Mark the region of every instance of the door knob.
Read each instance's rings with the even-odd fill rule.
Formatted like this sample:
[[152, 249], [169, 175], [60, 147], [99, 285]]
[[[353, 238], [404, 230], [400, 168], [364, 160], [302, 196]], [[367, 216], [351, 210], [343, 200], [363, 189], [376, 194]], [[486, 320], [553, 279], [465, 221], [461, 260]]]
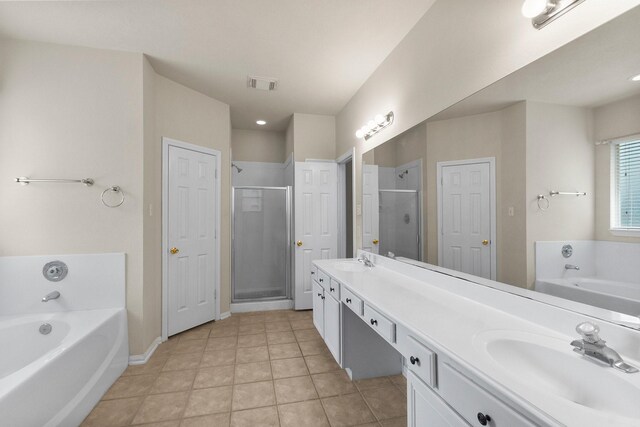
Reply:
[[375, 245], [377, 245], [379, 242], [379, 240], [377, 239], [375, 239], [371, 242]]
[[297, 247], [298, 246], [299, 247], [303, 245], [303, 242], [299, 240], [296, 242]]
[[173, 254], [175, 254], [179, 252], [179, 249], [175, 247], [173, 247], [170, 249], [170, 253]]
[[482, 245], [487, 246], [489, 244], [489, 240], [486, 240], [486, 239], [482, 241]]

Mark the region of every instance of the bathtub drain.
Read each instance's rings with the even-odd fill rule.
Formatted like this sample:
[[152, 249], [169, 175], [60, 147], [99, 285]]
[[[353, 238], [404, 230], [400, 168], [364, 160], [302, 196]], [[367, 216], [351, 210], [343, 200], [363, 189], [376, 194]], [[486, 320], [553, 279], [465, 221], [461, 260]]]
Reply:
[[39, 327], [39, 332], [44, 335], [46, 335], [50, 333], [52, 329], [52, 326], [46, 322]]

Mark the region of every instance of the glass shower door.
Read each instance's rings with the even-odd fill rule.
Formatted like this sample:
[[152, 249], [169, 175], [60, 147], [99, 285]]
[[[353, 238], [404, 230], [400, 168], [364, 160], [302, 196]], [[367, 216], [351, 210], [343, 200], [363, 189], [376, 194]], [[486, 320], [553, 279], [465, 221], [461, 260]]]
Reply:
[[279, 299], [290, 298], [290, 187], [233, 187], [233, 293], [232, 298], [233, 302]]
[[418, 191], [412, 190], [380, 190], [379, 195], [379, 253], [386, 256], [390, 251], [396, 256], [420, 260], [420, 208]]

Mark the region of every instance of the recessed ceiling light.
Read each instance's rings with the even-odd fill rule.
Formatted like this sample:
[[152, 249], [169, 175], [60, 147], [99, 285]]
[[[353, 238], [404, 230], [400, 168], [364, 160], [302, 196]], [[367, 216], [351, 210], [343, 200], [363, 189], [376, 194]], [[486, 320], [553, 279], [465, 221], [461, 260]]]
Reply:
[[631, 81], [639, 82], [640, 80], [640, 74], [639, 74], [637, 75], [636, 75], [630, 78]]
[[257, 124], [261, 126], [266, 124], [266, 121], [264, 120], [257, 120], [256, 123]]

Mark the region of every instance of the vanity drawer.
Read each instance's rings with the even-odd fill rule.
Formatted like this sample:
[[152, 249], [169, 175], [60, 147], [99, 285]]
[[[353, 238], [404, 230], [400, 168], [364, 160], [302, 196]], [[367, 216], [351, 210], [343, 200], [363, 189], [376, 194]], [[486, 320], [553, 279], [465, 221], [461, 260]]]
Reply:
[[362, 318], [363, 315], [363, 301], [347, 289], [342, 286], [341, 293], [341, 301], [355, 313]]
[[437, 381], [436, 354], [435, 353], [409, 335], [407, 338], [407, 350], [408, 348], [407, 364], [408, 368], [412, 371], [428, 385], [433, 388], [437, 386]]
[[395, 343], [395, 339], [396, 325], [391, 321], [374, 309], [365, 303], [364, 306], [364, 319], [373, 329], [390, 343]]
[[317, 277], [316, 279], [319, 284], [324, 288], [322, 289], [328, 290], [329, 285], [331, 280], [329, 276], [321, 270], [319, 268], [317, 271]]
[[341, 286], [339, 282], [333, 279], [330, 279], [330, 283], [328, 287], [329, 288], [326, 288], [327, 292], [333, 296], [337, 301], [340, 301], [340, 290]]
[[481, 426], [480, 418], [489, 416], [492, 420], [485, 424], [494, 427], [505, 427], [536, 426], [521, 415], [467, 378], [446, 363], [442, 363], [439, 367], [438, 374], [438, 390], [443, 399], [473, 426]]

